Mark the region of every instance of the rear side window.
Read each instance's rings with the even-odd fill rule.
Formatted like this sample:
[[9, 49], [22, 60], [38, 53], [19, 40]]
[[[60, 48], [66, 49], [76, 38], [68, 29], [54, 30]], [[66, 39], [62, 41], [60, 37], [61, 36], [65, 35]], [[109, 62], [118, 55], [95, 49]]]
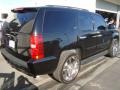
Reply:
[[75, 24], [76, 24], [76, 20], [74, 11], [67, 10], [61, 9], [47, 9], [46, 12], [44, 20], [44, 32], [46, 33], [51, 32], [55, 33], [53, 32], [63, 32], [63, 30], [72, 30]]
[[96, 14], [94, 15], [93, 16], [94, 22], [94, 26], [95, 32], [97, 30], [101, 30], [105, 29], [106, 25], [106, 24], [103, 18], [101, 18], [103, 17], [97, 14]]
[[88, 31], [93, 30], [93, 25], [92, 21], [91, 16], [89, 13], [85, 12], [79, 12], [78, 17], [78, 25], [80, 30], [84, 31]]

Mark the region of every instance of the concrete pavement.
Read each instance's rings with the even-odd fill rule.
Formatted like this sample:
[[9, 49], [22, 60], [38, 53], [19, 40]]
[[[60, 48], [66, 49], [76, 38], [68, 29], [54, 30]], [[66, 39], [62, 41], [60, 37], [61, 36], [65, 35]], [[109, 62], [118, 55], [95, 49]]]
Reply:
[[[117, 58], [112, 59], [104, 57], [106, 58], [99, 60], [95, 61], [97, 62], [92, 62], [90, 66], [88, 64], [86, 68], [86, 66], [83, 66], [83, 71], [80, 72], [77, 79], [76, 80], [76, 81], [70, 84], [61, 84], [54, 81], [50, 81], [43, 84], [39, 86], [39, 90], [81, 90], [82, 87], [86, 86], [87, 82], [88, 83], [96, 77], [101, 74], [101, 76], [104, 71], [105, 70], [109, 68], [113, 65], [119, 61], [119, 59]], [[89, 90], [89, 88], [85, 89], [83, 90]], [[93, 90], [97, 90], [95, 89], [90, 89]], [[102, 90], [101, 88], [100, 90]]]
[[[109, 84], [104, 84], [105, 82], [108, 83], [110, 82], [110, 86], [112, 84], [113, 88], [116, 88], [114, 89], [109, 89], [111, 90], [120, 90], [119, 84], [120, 80], [120, 72], [119, 74], [120, 68], [120, 58], [118, 57], [114, 58], [104, 57], [105, 56], [98, 58], [98, 59], [84, 65], [82, 65], [82, 67], [77, 79], [72, 83], [67, 85], [65, 84], [59, 83], [52, 79], [47, 75], [40, 75], [40, 77], [38, 78], [34, 78], [27, 75], [13, 68], [6, 62], [4, 58], [0, 55], [0, 90], [35, 90], [33, 89], [38, 90], [38, 89], [41, 90], [108, 90], [106, 89], [107, 87], [109, 88]], [[117, 82], [112, 83], [111, 84], [112, 80], [116, 81]], [[101, 88], [98, 87], [105, 87], [105, 89]], [[95, 87], [96, 85], [98, 88]], [[93, 88], [94, 85], [95, 88]], [[107, 82], [106, 80], [107, 77]], [[111, 78], [112, 77], [114, 78]], [[116, 86], [117, 85], [119, 86]], [[92, 89], [89, 89], [90, 88]]]
[[120, 90], [120, 61], [117, 62], [111, 66], [107, 69], [97, 76], [92, 80], [80, 89], [81, 90]]

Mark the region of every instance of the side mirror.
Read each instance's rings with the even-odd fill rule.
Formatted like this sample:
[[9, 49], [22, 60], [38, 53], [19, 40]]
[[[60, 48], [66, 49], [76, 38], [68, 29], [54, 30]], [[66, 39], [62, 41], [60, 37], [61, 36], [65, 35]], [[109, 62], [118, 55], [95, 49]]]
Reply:
[[107, 28], [103, 26], [99, 26], [98, 29], [100, 31], [105, 31], [106, 29]]

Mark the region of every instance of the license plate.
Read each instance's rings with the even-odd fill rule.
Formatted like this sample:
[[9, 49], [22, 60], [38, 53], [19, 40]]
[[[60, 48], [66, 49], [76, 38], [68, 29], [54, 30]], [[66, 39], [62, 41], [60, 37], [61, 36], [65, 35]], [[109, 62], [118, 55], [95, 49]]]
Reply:
[[15, 48], [15, 41], [11, 40], [9, 40], [9, 47]]

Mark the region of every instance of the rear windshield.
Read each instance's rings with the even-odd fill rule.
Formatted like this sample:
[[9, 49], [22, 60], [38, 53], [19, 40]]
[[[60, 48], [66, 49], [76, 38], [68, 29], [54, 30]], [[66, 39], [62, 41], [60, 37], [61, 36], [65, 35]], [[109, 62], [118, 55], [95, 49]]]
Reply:
[[37, 12], [37, 8], [26, 8], [22, 9], [16, 9], [12, 10], [13, 16], [12, 20], [10, 22], [10, 27], [15, 29], [15, 27], [20, 27], [27, 23], [31, 20], [34, 19], [35, 16]]

